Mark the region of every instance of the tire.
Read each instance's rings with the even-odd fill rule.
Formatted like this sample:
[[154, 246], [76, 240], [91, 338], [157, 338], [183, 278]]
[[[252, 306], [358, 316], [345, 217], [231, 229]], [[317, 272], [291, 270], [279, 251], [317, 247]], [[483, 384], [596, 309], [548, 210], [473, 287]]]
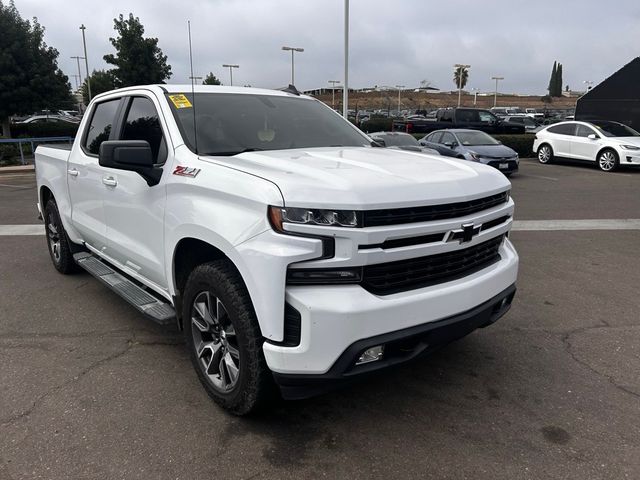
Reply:
[[538, 159], [540, 163], [545, 164], [550, 164], [553, 160], [553, 150], [551, 146], [547, 144], [543, 144], [538, 148], [537, 155]]
[[182, 310], [185, 340], [193, 365], [202, 384], [209, 395], [217, 404], [236, 415], [246, 415], [262, 409], [274, 399], [276, 390], [271, 373], [267, 366], [262, 349], [263, 341], [254, 309], [247, 290], [239, 274], [227, 260], [218, 260], [197, 266], [187, 279]]
[[613, 172], [618, 168], [619, 164], [619, 157], [616, 151], [612, 149], [606, 149], [598, 153], [597, 160], [597, 164], [600, 169], [605, 172]]
[[52, 198], [47, 202], [44, 212], [45, 230], [49, 254], [53, 264], [57, 271], [63, 274], [70, 274], [78, 272], [80, 268], [74, 261], [69, 239], [63, 226], [55, 200]]

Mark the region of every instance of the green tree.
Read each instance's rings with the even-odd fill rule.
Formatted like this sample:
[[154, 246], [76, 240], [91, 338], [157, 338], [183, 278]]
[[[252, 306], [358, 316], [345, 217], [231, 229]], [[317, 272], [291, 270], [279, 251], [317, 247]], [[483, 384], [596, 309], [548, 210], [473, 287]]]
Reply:
[[453, 80], [457, 88], [463, 89], [466, 85], [468, 80], [468, 70], [465, 66], [461, 68], [455, 68], [454, 73]]
[[554, 97], [560, 97], [562, 96], [562, 92], [563, 78], [562, 79], [563, 72], [563, 68], [561, 63], [558, 63], [556, 78], [555, 91]]
[[128, 19], [124, 18], [122, 14], [114, 21], [114, 29], [118, 34], [117, 38], [109, 39], [116, 51], [116, 55], [110, 54], [104, 55], [104, 61], [116, 67], [109, 71], [114, 77], [116, 87], [162, 83], [171, 77], [171, 66], [167, 64], [167, 57], [158, 46], [158, 38], [143, 38], [144, 28], [139, 19], [130, 13]]
[[207, 74], [202, 83], [204, 85], [223, 85], [221, 81], [211, 72]]
[[555, 60], [554, 62], [550, 78], [549, 83], [547, 90], [548, 90], [548, 95], [551, 97], [555, 96], [555, 92], [557, 75], [557, 63]]
[[[100, 70], [93, 70], [93, 71], [89, 78], [91, 87], [91, 91], [93, 96], [115, 89], [115, 80], [110, 71]], [[82, 95], [84, 104], [87, 105], [89, 102], [87, 87], [87, 80], [85, 80], [80, 88]]]
[[2, 135], [10, 138], [10, 115], [28, 114], [40, 109], [49, 109], [70, 108], [73, 104], [68, 77], [64, 75], [57, 65], [58, 51], [46, 45], [43, 39], [44, 29], [34, 18], [32, 22], [22, 19], [12, 0], [7, 6], [0, 0], [0, 63], [0, 121], [2, 125]]

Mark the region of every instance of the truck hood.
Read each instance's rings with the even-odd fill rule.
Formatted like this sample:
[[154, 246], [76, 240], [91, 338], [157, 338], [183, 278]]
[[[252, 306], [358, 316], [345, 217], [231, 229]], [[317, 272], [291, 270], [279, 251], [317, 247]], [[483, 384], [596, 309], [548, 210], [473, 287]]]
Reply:
[[462, 160], [392, 149], [359, 147], [336, 147], [282, 150], [244, 153], [230, 157], [203, 157], [203, 160], [210, 160], [266, 179], [276, 184], [281, 191], [286, 205], [312, 208], [363, 209], [407, 207], [463, 201], [490, 195], [508, 189], [510, 184], [501, 173], [492, 168]]

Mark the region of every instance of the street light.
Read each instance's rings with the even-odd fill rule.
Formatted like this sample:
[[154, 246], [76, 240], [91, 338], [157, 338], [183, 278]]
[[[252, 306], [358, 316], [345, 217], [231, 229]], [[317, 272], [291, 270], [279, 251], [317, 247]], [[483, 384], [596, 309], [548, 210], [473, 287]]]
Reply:
[[84, 57], [78, 56], [73, 56], [69, 57], [72, 59], [76, 59], [77, 60], [77, 64], [78, 72], [79, 83], [82, 84], [82, 79], [80, 65], [80, 59], [84, 59]]
[[345, 0], [344, 5], [344, 73], [343, 96], [343, 117], [346, 119], [348, 116], [348, 56], [349, 34], [349, 0]]
[[395, 85], [395, 86], [398, 90], [398, 105], [397, 112], [398, 110], [398, 115], [400, 114], [401, 102], [401, 92], [404, 87], [405, 89], [405, 86], [403, 85]]
[[461, 104], [461, 92], [462, 74], [464, 69], [466, 69], [470, 68], [470, 65], [462, 64], [455, 64], [454, 66], [458, 71], [458, 108]]
[[471, 90], [473, 91], [474, 95], [474, 101], [473, 105], [476, 106], [477, 102], [477, 94], [479, 90], [479, 88], [472, 88]]
[[330, 80], [327, 82], [332, 84], [332, 109], [335, 109], [335, 90], [336, 84], [338, 84], [341, 82], [338, 80]]
[[490, 78], [495, 81], [494, 102], [494, 107], [498, 106], [497, 105], [497, 97], [498, 87], [498, 83], [500, 80], [504, 80], [504, 77], [502, 77], [494, 76]]
[[304, 52], [304, 48], [283, 46], [282, 49], [284, 51], [291, 51], [291, 84], [295, 86], [294, 79], [294, 52]]
[[88, 64], [86, 44], [85, 33], [86, 27], [82, 24], [80, 28], [82, 32], [83, 43], [86, 72], [86, 76], [88, 96], [88, 100], [91, 101], [92, 97], [90, 83], [89, 69]]
[[235, 68], [239, 68], [239, 65], [235, 64], [222, 64], [223, 68], [229, 68], [230, 76], [230, 86], [233, 86], [233, 82], [232, 69]]

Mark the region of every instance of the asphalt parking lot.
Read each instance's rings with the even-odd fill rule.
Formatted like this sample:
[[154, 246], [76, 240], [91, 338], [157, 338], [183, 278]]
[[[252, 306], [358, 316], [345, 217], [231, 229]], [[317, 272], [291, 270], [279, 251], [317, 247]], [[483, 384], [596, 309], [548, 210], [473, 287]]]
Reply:
[[[274, 411], [255, 418], [234, 418], [211, 402], [195, 376], [180, 336], [173, 329], [154, 326], [89, 275], [61, 276], [51, 266], [43, 235], [0, 235], [0, 479], [200, 479], [325, 478], [560, 479], [638, 478], [640, 474], [640, 287], [640, 229], [570, 230], [557, 230], [515, 231], [510, 235], [522, 258], [517, 294], [511, 313], [490, 328], [483, 329], [431, 356], [341, 391], [306, 401], [280, 404]], [[640, 170], [604, 174], [589, 166], [543, 165], [524, 159], [520, 174], [512, 178], [517, 220], [640, 219]], [[32, 174], [0, 175], [0, 225], [36, 224], [35, 182]]]

